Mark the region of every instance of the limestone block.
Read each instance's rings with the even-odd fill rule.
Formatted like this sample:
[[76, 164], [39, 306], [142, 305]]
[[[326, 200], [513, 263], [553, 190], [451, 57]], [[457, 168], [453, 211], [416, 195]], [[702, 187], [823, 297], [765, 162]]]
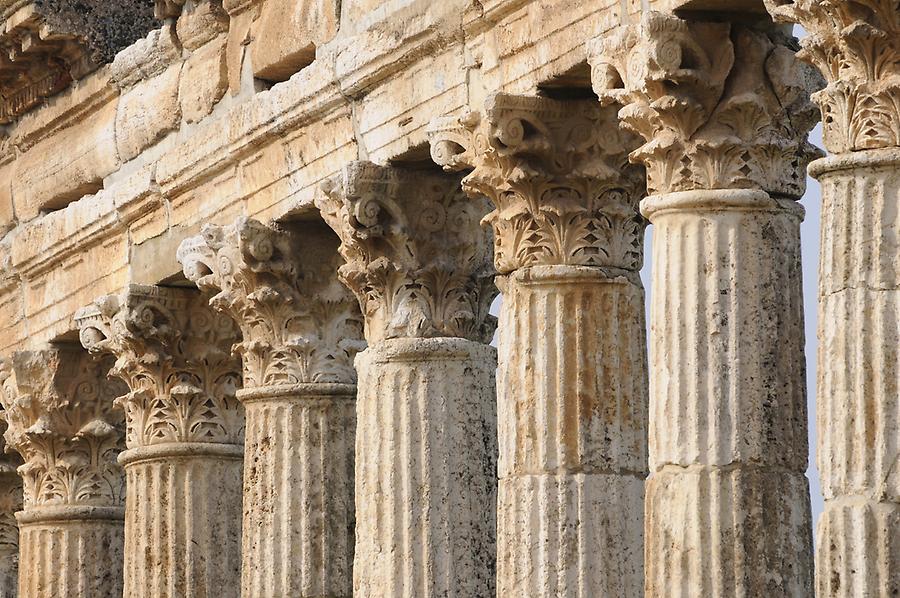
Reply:
[[104, 178], [118, 168], [120, 163], [116, 148], [115, 125], [118, 100], [112, 99], [71, 125], [34, 145], [16, 162], [12, 186], [16, 214], [21, 221], [31, 220], [42, 210], [55, 210], [63, 207], [73, 200], [102, 188]]
[[283, 81], [315, 59], [317, 47], [332, 39], [337, 32], [340, 6], [340, 0], [267, 0], [262, 6], [260, 17], [253, 29], [253, 40], [250, 46], [254, 75], [258, 78], [271, 81]]
[[207, 116], [212, 111], [213, 107], [223, 96], [227, 88], [227, 67], [225, 51], [226, 38], [223, 36], [208, 43], [192, 53], [186, 62], [181, 77], [179, 95], [182, 114], [186, 122], [191, 123], [198, 121]]
[[154, 78], [141, 82], [122, 94], [115, 122], [116, 145], [123, 161], [128, 161], [140, 154], [143, 150], [157, 142], [167, 133], [177, 128], [181, 118], [181, 113], [178, 100], [179, 82], [182, 67], [181, 63], [176, 63]]
[[15, 225], [15, 215], [12, 198], [12, 180], [14, 168], [14, 164], [10, 162], [5, 164], [0, 164], [0, 236]]

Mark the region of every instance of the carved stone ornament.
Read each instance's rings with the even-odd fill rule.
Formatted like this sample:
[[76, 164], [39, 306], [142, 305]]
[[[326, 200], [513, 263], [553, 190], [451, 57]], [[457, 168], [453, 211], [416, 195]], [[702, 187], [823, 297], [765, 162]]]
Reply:
[[797, 56], [818, 68], [828, 81], [828, 87], [812, 97], [822, 110], [824, 140], [828, 151], [835, 153], [900, 146], [900, 4], [895, 0], [765, 0], [766, 7], [777, 21], [801, 24], [809, 34], [801, 43], [803, 48]]
[[340, 252], [346, 263], [339, 270], [340, 279], [356, 294], [366, 319], [366, 336], [370, 344], [389, 338], [460, 337], [480, 342], [490, 342], [495, 328], [495, 319], [489, 315], [489, 308], [497, 292], [493, 282], [494, 270], [491, 264], [491, 234], [478, 224], [489, 208], [486, 200], [470, 201], [459, 187], [459, 178], [379, 166], [365, 162], [354, 162], [341, 175], [325, 183], [317, 203], [323, 217], [342, 240]]
[[205, 297], [193, 290], [131, 285], [122, 296], [106, 296], [76, 314], [82, 345], [94, 354], [110, 353], [117, 358], [110, 374], [125, 380], [130, 390], [116, 401], [126, 412], [128, 448], [162, 444], [194, 442], [205, 443], [240, 444], [243, 438], [243, 410], [234, 395], [242, 382], [240, 360], [231, 354], [232, 346], [240, 337], [231, 318], [211, 310]]
[[632, 271], [641, 270], [644, 223], [637, 206], [645, 194], [644, 169], [628, 164], [628, 151], [637, 147], [638, 141], [618, 127], [614, 109], [602, 109], [596, 101], [564, 101], [499, 94], [490, 97], [483, 116], [473, 112], [461, 118], [436, 119], [430, 130], [433, 160], [449, 171], [472, 169], [462, 182], [471, 198], [488, 197], [496, 209], [484, 220], [494, 228], [496, 268], [505, 274], [523, 267], [542, 265], [581, 265], [611, 267]]
[[619, 115], [625, 127], [641, 136], [647, 143], [631, 154], [631, 160], [647, 166], [649, 192], [656, 194], [695, 190], [738, 189], [761, 189], [775, 196], [799, 199], [805, 190], [807, 164], [822, 154], [806, 140], [809, 132], [818, 120], [818, 112], [808, 97], [824, 84], [814, 69], [795, 59], [796, 41], [775, 30], [761, 31], [740, 25], [686, 21], [656, 12], [646, 12], [639, 24], [623, 27], [592, 42], [589, 51], [595, 89], [604, 105], [622, 105]]
[[95, 360], [80, 348], [57, 347], [38, 351], [19, 351], [0, 363], [0, 397], [9, 427], [4, 434], [7, 446], [16, 450], [25, 461], [18, 469], [23, 481], [25, 507], [56, 506], [118, 506], [124, 504], [124, 477], [116, 458], [123, 448], [124, 425], [122, 412], [114, 407], [114, 399], [126, 389], [121, 382], [107, 378], [112, 359]]
[[201, 235], [185, 240], [177, 252], [186, 276], [204, 292], [215, 293], [210, 302], [213, 308], [232, 317], [242, 329], [243, 341], [235, 346], [244, 363], [244, 386], [249, 388], [267, 385], [328, 382], [335, 383], [355, 383], [356, 375], [353, 362], [356, 352], [364, 348], [362, 317], [356, 300], [335, 276], [341, 261], [331, 231], [306, 230], [301, 234], [240, 217], [231, 227], [205, 225]]

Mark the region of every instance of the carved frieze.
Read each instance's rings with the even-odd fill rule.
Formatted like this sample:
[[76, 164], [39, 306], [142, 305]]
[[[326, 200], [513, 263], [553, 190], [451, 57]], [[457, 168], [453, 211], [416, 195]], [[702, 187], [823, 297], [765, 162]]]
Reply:
[[100, 65], [111, 61], [118, 51], [140, 38], [153, 28], [152, 13], [144, 2], [110, 2], [106, 0], [85, 0], [76, 3], [59, 0], [0, 0], [0, 125], [9, 123], [19, 115], [64, 89], [73, 81], [79, 79]]
[[631, 159], [648, 167], [648, 190], [654, 194], [682, 191], [746, 188], [763, 190], [780, 197], [800, 198], [805, 191], [806, 165], [821, 154], [806, 140], [819, 115], [808, 97], [824, 84], [814, 69], [795, 59], [796, 42], [776, 30], [762, 31], [724, 22], [711, 23], [687, 21], [662, 13], [646, 12], [639, 24], [623, 27], [592, 42], [589, 51], [595, 89], [603, 104], [621, 106], [619, 114], [625, 127], [641, 136], [647, 142], [631, 154]]
[[802, 41], [803, 48], [798, 56], [816, 67], [826, 78], [829, 86], [812, 96], [822, 110], [824, 141], [828, 150], [835, 153], [900, 146], [900, 5], [894, 0], [766, 0], [766, 6], [777, 21], [801, 24], [809, 34]]
[[114, 399], [126, 390], [121, 382], [107, 378], [112, 359], [95, 360], [79, 347], [55, 347], [36, 351], [19, 351], [0, 363], [0, 397], [8, 427], [5, 432], [6, 443], [22, 456], [24, 464], [17, 469], [23, 480], [25, 507], [55, 506], [120, 506], [124, 500], [124, 476], [116, 460], [123, 447], [124, 428], [123, 415], [114, 405]]
[[489, 343], [496, 325], [488, 310], [497, 292], [493, 282], [494, 270], [491, 264], [491, 233], [479, 225], [489, 208], [486, 199], [470, 201], [462, 190], [458, 177], [379, 166], [365, 162], [356, 162], [348, 166], [341, 175], [327, 182], [316, 202], [325, 220], [341, 239], [340, 252], [346, 262], [339, 270], [339, 277], [357, 296], [366, 321], [366, 336], [370, 344], [389, 338], [420, 337], [459, 337]]
[[603, 109], [596, 101], [566, 101], [498, 94], [490, 97], [483, 115], [473, 112], [461, 118], [436, 119], [430, 130], [433, 159], [448, 171], [472, 170], [463, 180], [464, 188], [472, 198], [488, 197], [495, 207], [485, 220], [494, 230], [496, 268], [501, 274], [534, 265], [585, 265], [611, 267], [634, 271], [641, 269], [644, 223], [637, 206], [645, 194], [644, 169], [628, 164], [628, 151], [638, 146], [637, 140], [618, 127], [614, 109]]
[[187, 277], [203, 291], [214, 294], [209, 304], [236, 320], [242, 331], [244, 340], [236, 346], [244, 365], [244, 386], [248, 388], [274, 384], [322, 382], [355, 383], [354, 355], [363, 347], [363, 320], [356, 300], [337, 278], [340, 259], [333, 233], [310, 226], [296, 232], [274, 225], [268, 226], [254, 220], [241, 218], [229, 227], [207, 225], [199, 236], [185, 240], [177, 253]]
[[129, 390], [116, 401], [125, 411], [127, 427], [126, 443], [128, 448], [169, 443], [207, 443], [240, 444], [243, 437], [243, 410], [234, 395], [242, 382], [240, 360], [232, 355], [232, 346], [240, 337], [233, 320], [211, 309], [205, 297], [193, 290], [131, 285], [122, 296], [106, 296], [76, 314], [82, 344], [93, 354], [112, 354], [116, 358], [110, 374], [125, 380]]

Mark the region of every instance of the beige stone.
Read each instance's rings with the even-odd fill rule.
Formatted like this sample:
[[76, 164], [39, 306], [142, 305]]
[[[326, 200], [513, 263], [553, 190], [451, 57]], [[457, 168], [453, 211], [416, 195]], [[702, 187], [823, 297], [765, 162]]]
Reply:
[[16, 221], [12, 197], [12, 187], [13, 163], [0, 164], [0, 234], [4, 233], [15, 226]]
[[181, 114], [178, 95], [182, 64], [176, 63], [154, 78], [139, 83], [122, 94], [116, 116], [116, 146], [123, 161], [129, 161], [158, 141], [165, 135], [176, 128], [181, 119]]
[[359, 379], [356, 455], [356, 538], [353, 573], [353, 596], [389, 598], [418, 587], [424, 596], [480, 597], [494, 595], [495, 585], [496, 409], [494, 395], [495, 351], [487, 345], [494, 328], [488, 309], [495, 294], [490, 263], [490, 234], [477, 226], [487, 207], [485, 200], [468, 201], [460, 189], [458, 178], [355, 162], [324, 186], [317, 203], [325, 220], [341, 239], [340, 252], [346, 263], [338, 270], [342, 281], [355, 293], [361, 305], [369, 347], [355, 358]]
[[125, 482], [121, 466], [116, 462], [124, 441], [124, 416], [113, 404], [114, 398], [123, 392], [122, 383], [107, 378], [112, 359], [93, 360], [81, 347], [67, 346], [34, 351], [19, 351], [0, 364], [0, 397], [8, 427], [5, 433], [6, 442], [22, 456], [25, 464], [19, 468], [24, 490], [24, 507], [16, 516], [19, 527], [19, 568], [18, 595], [39, 598], [83, 595], [111, 598], [122, 596], [122, 558]]
[[227, 66], [225, 52], [225, 36], [209, 42], [191, 54], [185, 63], [180, 82], [179, 96], [182, 116], [187, 123], [198, 122], [208, 115], [227, 90]]
[[[259, 19], [253, 28], [253, 41], [250, 46], [254, 75], [258, 78], [273, 81], [283, 81], [316, 59], [316, 47], [331, 40], [337, 32], [341, 2], [337, 0], [304, 0], [298, 3], [282, 0], [268, 0], [263, 3]], [[282, 43], [272, 43], [273, 40], [283, 40]]]
[[[22, 462], [15, 452], [3, 455], [0, 465], [0, 598], [16, 598], [18, 594], [19, 529], [15, 514], [21, 510], [23, 501], [22, 490], [22, 480], [17, 471]], [[5, 433], [7, 426], [4, 416], [0, 416], [0, 431]], [[5, 453], [6, 445], [5, 440], [0, 439]]]
[[87, 193], [92, 193], [102, 188], [104, 178], [118, 168], [120, 163], [116, 145], [115, 127], [117, 104], [115, 99], [98, 107], [79, 122], [32, 146], [15, 164], [12, 188], [16, 214], [21, 221], [31, 220], [43, 210], [56, 210]]
[[242, 596], [247, 597], [352, 597], [353, 525], [355, 518], [353, 495], [356, 377], [352, 358], [364, 346], [362, 317], [356, 299], [336, 280], [339, 261], [336, 238], [320, 223], [273, 227], [243, 217], [228, 227], [205, 226], [202, 235], [184, 240], [177, 254], [187, 276], [203, 290], [214, 294], [209, 304], [232, 317], [242, 330], [243, 341], [234, 348], [243, 358], [244, 388], [237, 395], [246, 408], [242, 569]]
[[155, 598], [169, 591], [183, 596], [211, 595], [234, 598], [240, 595], [240, 523], [244, 414], [234, 392], [241, 387], [240, 365], [229, 351], [238, 334], [231, 320], [212, 311], [197, 291], [132, 285], [121, 295], [105, 296], [76, 315], [82, 344], [94, 354], [116, 357], [110, 374], [125, 381], [130, 390], [119, 399], [126, 416], [126, 449], [119, 458], [127, 477], [123, 596]]

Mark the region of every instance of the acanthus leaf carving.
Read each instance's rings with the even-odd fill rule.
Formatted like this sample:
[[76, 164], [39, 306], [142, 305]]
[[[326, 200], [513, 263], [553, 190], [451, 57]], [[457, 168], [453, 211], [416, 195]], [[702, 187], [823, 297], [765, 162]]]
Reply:
[[543, 98], [496, 94], [490, 97], [483, 116], [472, 112], [460, 118], [445, 118], [434, 121], [429, 132], [434, 161], [449, 171], [472, 170], [463, 180], [464, 188], [472, 198], [488, 197], [495, 208], [484, 220], [494, 227], [496, 268], [501, 274], [534, 265], [579, 265], [609, 267], [632, 271], [641, 270], [645, 222], [638, 212], [638, 203], [645, 194], [644, 169], [628, 164], [628, 153], [638, 142], [616, 125], [615, 110], [601, 108], [595, 101], [561, 101]]
[[768, 10], [777, 21], [800, 24], [810, 34], [801, 41], [803, 48], [798, 56], [816, 67], [826, 78], [828, 86], [812, 97], [821, 107], [825, 145], [830, 152], [837, 153], [885, 148], [900, 147], [900, 2], [896, 0], [764, 0]]
[[489, 211], [486, 200], [470, 201], [461, 190], [457, 177], [378, 166], [367, 162], [356, 162], [348, 166], [342, 174], [326, 183], [316, 202], [324, 219], [341, 239], [340, 252], [346, 262], [339, 270], [339, 277], [356, 295], [365, 316], [366, 336], [370, 344], [388, 338], [460, 337], [487, 343], [493, 336], [496, 321], [489, 313], [490, 305], [497, 292], [493, 282], [494, 270], [491, 263], [491, 234], [480, 226], [480, 219]]
[[741, 25], [687, 21], [662, 13], [646, 12], [639, 24], [626, 26], [591, 42], [589, 52], [595, 89], [604, 105], [621, 106], [619, 114], [624, 126], [642, 137], [645, 143], [631, 154], [631, 160], [647, 167], [648, 191], [655, 194], [695, 190], [736, 189], [760, 189], [777, 196], [798, 199], [805, 193], [806, 165], [822, 153], [808, 142], [808, 133], [819, 119], [809, 95], [823, 84], [817, 72], [795, 59], [795, 41], [775, 30], [763, 31]]
[[0, 364], [0, 397], [8, 427], [4, 434], [7, 444], [22, 456], [24, 463], [18, 469], [23, 481], [25, 506], [120, 506], [124, 504], [124, 477], [116, 458], [123, 448], [124, 425], [122, 412], [114, 406], [115, 397], [125, 389], [123, 383], [106, 377], [113, 359], [95, 360], [79, 348], [60, 346], [36, 351], [18, 351]]
[[125, 411], [127, 428], [126, 445], [130, 448], [169, 443], [203, 443], [240, 444], [243, 439], [243, 410], [235, 396], [242, 383], [240, 360], [232, 355], [232, 345], [239, 340], [239, 332], [230, 318], [211, 309], [202, 295], [193, 290], [131, 285], [122, 296], [105, 296], [76, 314], [82, 345], [94, 354], [112, 354], [116, 359], [110, 373], [124, 380], [129, 390], [116, 401]]
[[184, 241], [177, 252], [187, 277], [203, 291], [214, 294], [209, 304], [237, 321], [244, 339], [235, 346], [244, 361], [244, 387], [280, 384], [315, 383], [355, 383], [354, 355], [364, 346], [362, 317], [356, 300], [336, 278], [340, 258], [332, 233], [309, 226], [296, 233], [275, 225], [268, 226], [254, 220], [241, 218], [229, 227], [206, 225], [201, 235]]

